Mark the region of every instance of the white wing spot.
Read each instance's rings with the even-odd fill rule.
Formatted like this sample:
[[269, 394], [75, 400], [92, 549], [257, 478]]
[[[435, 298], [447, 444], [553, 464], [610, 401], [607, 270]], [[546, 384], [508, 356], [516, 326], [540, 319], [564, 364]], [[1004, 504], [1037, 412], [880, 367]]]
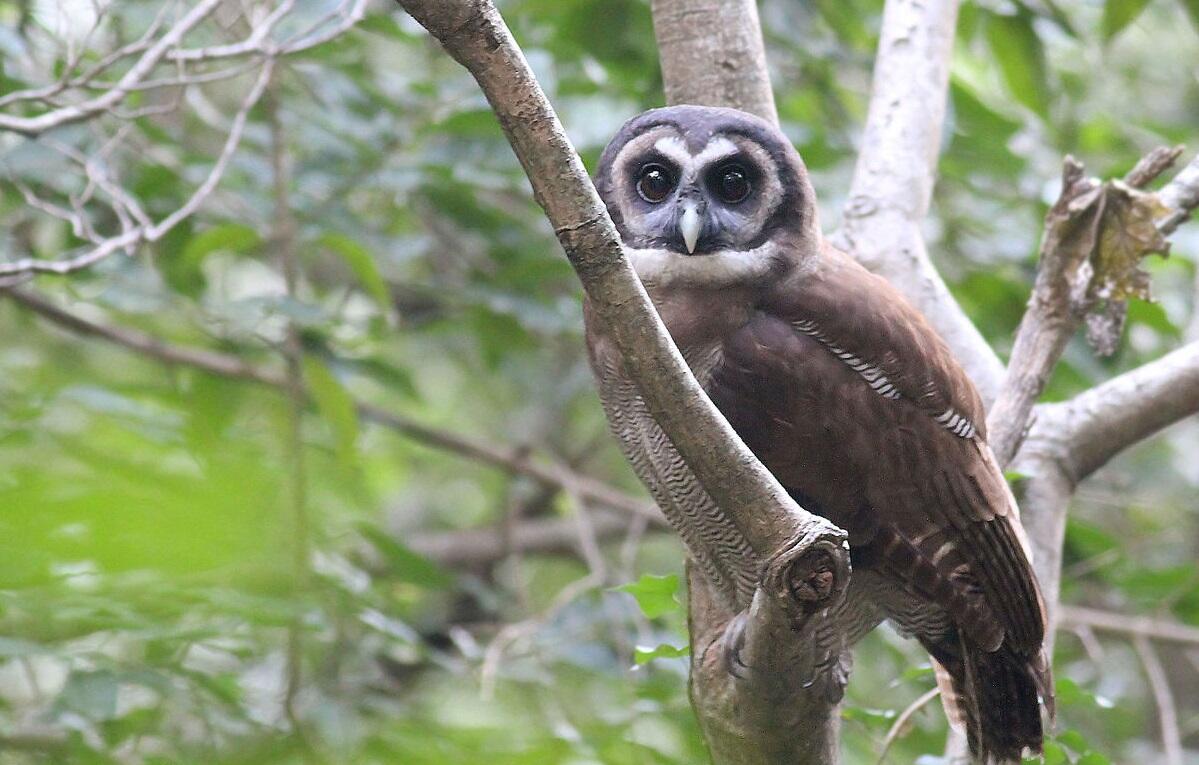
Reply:
[[[792, 322], [792, 326], [798, 331], [811, 337], [819, 342], [861, 376], [874, 390], [885, 398], [893, 400], [901, 397], [900, 393], [890, 381], [879, 367], [872, 365], [828, 340], [812, 320], [797, 320]], [[945, 428], [960, 438], [972, 439], [977, 433], [974, 423], [951, 408], [933, 418]], [[930, 381], [926, 385], [925, 397], [930, 397], [936, 394], [935, 385]]]
[[880, 368], [872, 365], [851, 353], [828, 341], [817, 328], [814, 322], [803, 320], [792, 321], [792, 326], [802, 333], [814, 338], [866, 380], [870, 387], [885, 398], [890, 399], [898, 399], [900, 395]]

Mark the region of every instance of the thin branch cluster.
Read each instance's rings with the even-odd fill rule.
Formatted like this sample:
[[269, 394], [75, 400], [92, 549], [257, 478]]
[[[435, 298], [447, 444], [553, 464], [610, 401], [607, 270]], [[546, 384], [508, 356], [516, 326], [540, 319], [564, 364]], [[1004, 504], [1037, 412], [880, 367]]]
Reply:
[[[345, 33], [363, 17], [367, 0], [341, 0], [333, 10], [314, 19], [299, 19], [295, 0], [243, 6], [234, 18], [215, 18], [230, 5], [219, 0], [203, 0], [193, 5], [166, 3], [140, 36], [128, 43], [113, 39], [111, 49], [92, 60], [84, 54], [109, 31], [109, 16], [115, 4], [98, 4], [94, 20], [79, 41], [67, 45], [60, 77], [47, 84], [0, 96], [0, 148], [25, 149], [15, 135], [50, 151], [71, 170], [50, 189], [40, 173], [37, 188], [9, 161], [0, 161], [0, 178], [14, 186], [30, 208], [66, 223], [80, 246], [64, 258], [42, 258], [31, 252], [32, 246], [19, 242], [11, 249], [22, 256], [0, 263], [0, 287], [17, 284], [38, 273], [67, 274], [90, 267], [117, 253], [135, 254], [141, 245], [156, 242], [200, 209], [217, 190], [243, 140], [249, 113], [259, 104], [286, 57], [308, 51]], [[209, 118], [210, 126], [224, 137], [209, 168], [189, 196], [174, 210], [156, 218], [118, 174], [118, 155], [139, 152], [139, 120], [163, 120], [187, 103], [195, 103], [222, 82], [225, 96], [237, 99], [232, 118]], [[232, 37], [230, 42], [195, 46], [189, 39]], [[85, 122], [84, 135], [66, 129]]]

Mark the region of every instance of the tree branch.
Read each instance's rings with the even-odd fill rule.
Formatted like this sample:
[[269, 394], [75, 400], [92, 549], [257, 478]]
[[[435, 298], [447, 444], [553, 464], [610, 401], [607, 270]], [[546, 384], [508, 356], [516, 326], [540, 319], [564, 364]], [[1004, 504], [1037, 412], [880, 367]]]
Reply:
[[141, 243], [158, 241], [182, 221], [195, 213], [217, 187], [239, 146], [250, 111], [262, 97], [274, 71], [274, 58], [267, 58], [256, 80], [244, 98], [230, 125], [229, 131], [221, 151], [204, 181], [196, 188], [184, 204], [154, 225], [148, 221], [132, 228], [127, 228], [120, 234], [97, 242], [95, 247], [79, 255], [65, 260], [55, 261], [27, 258], [8, 263], [0, 263], [0, 286], [8, 286], [35, 273], [67, 274], [87, 268], [119, 251], [128, 250]]
[[1094, 630], [1125, 636], [1138, 636], [1161, 642], [1173, 643], [1187, 647], [1199, 647], [1199, 628], [1168, 620], [1144, 616], [1128, 615], [1080, 606], [1063, 604], [1060, 609], [1060, 622], [1063, 627], [1084, 626]]
[[[388, 428], [427, 446], [444, 451], [512, 473], [526, 476], [546, 486], [559, 488], [594, 504], [627, 514], [637, 515], [659, 524], [664, 522], [661, 515], [651, 503], [623, 492], [603, 482], [576, 472], [566, 465], [530, 455], [527, 450], [497, 447], [485, 442], [428, 426], [375, 405], [358, 400], [354, 403], [362, 419]], [[45, 298], [29, 291], [0, 288], [0, 293], [45, 319], [80, 335], [99, 338], [169, 365], [189, 367], [223, 377], [251, 382], [286, 391], [288, 377], [281, 371], [252, 363], [235, 355], [171, 344], [149, 334], [135, 330], [102, 325], [61, 309]]]
[[[1108, 298], [1114, 285], [1124, 290], [1136, 289], [1136, 264], [1146, 253], [1166, 249], [1165, 238], [1199, 205], [1199, 189], [1194, 179], [1199, 173], [1198, 157], [1156, 196], [1137, 191], [1167, 169], [1181, 153], [1181, 148], [1159, 148], [1143, 158], [1121, 183], [1101, 183], [1084, 175], [1083, 166], [1070, 157], [1065, 161], [1061, 196], [1047, 215], [1036, 282], [1015, 339], [1007, 376], [988, 418], [989, 440], [1000, 464], [1007, 464], [1020, 446], [1031, 413], [1065, 347], [1087, 314], [1101, 307], [1122, 308], [1122, 300]], [[1135, 249], [1115, 253], [1108, 232], [1119, 232], [1121, 241], [1135, 242]], [[1118, 334], [1122, 318], [1110, 329]]]
[[1145, 636], [1138, 635], [1133, 638], [1133, 644], [1144, 669], [1158, 710], [1165, 761], [1166, 765], [1183, 765], [1184, 759], [1176, 708], [1166, 672], [1153, 646]]
[[32, 117], [17, 117], [0, 114], [0, 129], [18, 133], [28, 136], [35, 136], [50, 129], [84, 120], [114, 107], [126, 97], [133, 87], [152, 72], [170, 51], [177, 46], [187, 33], [206, 18], [221, 4], [222, 0], [201, 0], [157, 41], [146, 50], [138, 61], [118, 82], [115, 87], [94, 98]]
[[1190, 343], [1162, 357], [1101, 384], [1066, 402], [1041, 405], [1038, 409], [1038, 420], [1028, 438], [1036, 444], [1032, 450], [1055, 453], [1072, 482], [1076, 484], [1100, 468], [1121, 451], [1185, 417], [1199, 412], [1199, 343]]
[[959, 0], [887, 0], [874, 71], [868, 115], [841, 229], [830, 240], [896, 286], [929, 320], [948, 343], [987, 401], [994, 400], [1004, 371], [999, 359], [953, 298], [929, 257], [921, 230], [930, 203], [946, 107], [949, 72]]
[[651, 5], [668, 105], [689, 104], [731, 107], [755, 114], [773, 123], [778, 123], [755, 0], [652, 0]]

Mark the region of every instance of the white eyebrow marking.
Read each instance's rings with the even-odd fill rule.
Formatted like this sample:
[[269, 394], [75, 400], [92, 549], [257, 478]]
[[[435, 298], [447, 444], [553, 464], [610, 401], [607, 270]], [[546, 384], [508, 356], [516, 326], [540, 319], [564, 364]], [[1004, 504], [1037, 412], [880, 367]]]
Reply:
[[683, 141], [680, 137], [671, 135], [661, 138], [655, 142], [654, 147], [659, 153], [675, 162], [679, 167], [681, 173], [685, 175], [693, 162], [693, 158], [687, 150]]
[[724, 137], [716, 137], [708, 143], [702, 151], [694, 157], [695, 166], [702, 168], [708, 164], [733, 155], [740, 153], [738, 146], [730, 140]]
[[681, 180], [689, 180], [701, 169], [712, 163], [740, 153], [739, 147], [732, 141], [722, 136], [718, 136], [712, 139], [699, 154], [691, 155], [680, 136], [670, 135], [658, 139], [654, 144], [654, 149], [677, 165]]

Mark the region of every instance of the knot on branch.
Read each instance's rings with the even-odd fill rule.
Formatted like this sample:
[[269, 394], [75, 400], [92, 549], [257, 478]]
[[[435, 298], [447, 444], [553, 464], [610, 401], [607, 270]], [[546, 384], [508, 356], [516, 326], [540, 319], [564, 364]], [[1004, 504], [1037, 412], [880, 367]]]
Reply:
[[841, 598], [849, 582], [850, 564], [845, 532], [823, 521], [812, 530], [797, 535], [764, 562], [761, 578], [761, 590], [792, 617], [793, 628], [799, 628], [809, 616], [835, 605]]

